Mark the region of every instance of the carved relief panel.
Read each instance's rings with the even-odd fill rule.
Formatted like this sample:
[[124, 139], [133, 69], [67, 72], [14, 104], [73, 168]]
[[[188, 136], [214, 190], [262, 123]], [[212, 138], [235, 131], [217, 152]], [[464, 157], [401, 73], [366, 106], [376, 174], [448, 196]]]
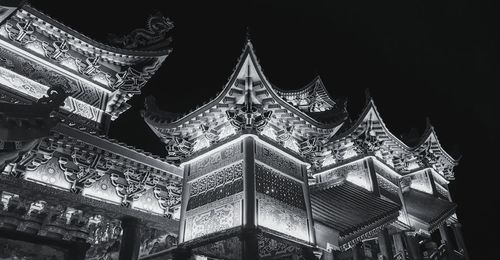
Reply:
[[257, 225], [263, 228], [305, 241], [309, 241], [308, 218], [304, 194], [304, 186], [301, 165], [292, 159], [273, 149], [257, 143], [255, 170], [257, 201]]
[[228, 144], [228, 145], [220, 150], [202, 155], [188, 166], [189, 170], [184, 179], [187, 183], [187, 200], [182, 203], [187, 203], [185, 215], [184, 241], [190, 240], [214, 233], [222, 231], [238, 226], [242, 225], [242, 204], [244, 184], [243, 181], [243, 167], [244, 169], [242, 141]]
[[204, 154], [200, 156], [201, 158], [195, 161], [189, 165], [190, 169], [188, 176], [186, 176], [186, 179], [191, 180], [213, 171], [224, 166], [243, 158], [242, 142], [236, 142], [221, 150], [215, 152]]
[[368, 166], [365, 160], [361, 160], [341, 166], [335, 169], [338, 173], [346, 176], [346, 180], [365, 189], [369, 191], [373, 191], [373, 188], [369, 171]]
[[269, 147], [257, 142], [256, 145], [256, 151], [255, 158], [259, 161], [276, 169], [284, 173], [292, 176], [297, 178], [301, 181], [303, 179], [302, 170], [300, 164], [284, 155], [284, 153], [279, 152], [275, 149]]
[[206, 211], [194, 214], [186, 217], [184, 240], [186, 241], [207, 235], [241, 225], [241, 201], [235, 201], [230, 203], [215, 207]]
[[428, 172], [424, 170], [424, 171], [421, 172], [417, 174], [411, 176], [411, 181], [410, 188], [418, 190], [427, 193], [432, 194], [433, 192], [431, 183]]

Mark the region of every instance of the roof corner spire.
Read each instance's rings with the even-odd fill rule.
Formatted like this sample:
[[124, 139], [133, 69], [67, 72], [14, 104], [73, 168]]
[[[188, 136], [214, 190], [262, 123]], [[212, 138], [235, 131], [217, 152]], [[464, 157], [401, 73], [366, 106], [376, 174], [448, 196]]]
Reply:
[[366, 88], [365, 91], [365, 101], [367, 105], [371, 102], [373, 101], [373, 97], [372, 99], [369, 88]]
[[246, 41], [247, 43], [251, 43], [251, 38], [250, 27], [248, 26], [246, 26]]
[[426, 117], [426, 131], [424, 132], [431, 132], [435, 129], [434, 128], [431, 122], [430, 117]]

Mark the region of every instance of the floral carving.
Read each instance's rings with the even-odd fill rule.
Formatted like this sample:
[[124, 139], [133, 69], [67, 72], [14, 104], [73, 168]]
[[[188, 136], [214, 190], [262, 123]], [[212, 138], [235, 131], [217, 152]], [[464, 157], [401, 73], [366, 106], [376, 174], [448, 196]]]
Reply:
[[122, 206], [126, 207], [130, 207], [130, 203], [134, 200], [136, 200], [147, 190], [153, 188], [157, 185], [159, 181], [158, 177], [152, 175], [150, 171], [136, 170], [129, 168], [127, 168], [123, 174], [125, 178], [125, 182], [123, 184], [122, 179], [118, 174], [114, 173], [111, 174], [111, 181], [113, 185], [116, 189], [117, 194], [122, 198]]
[[21, 20], [14, 25], [16, 26], [13, 26], [9, 23], [7, 23], [5, 28], [8, 34], [8, 37], [12, 40], [20, 43], [23, 44], [34, 41], [36, 38], [32, 35], [34, 31], [33, 24], [32, 26], [33, 21], [29, 20]]

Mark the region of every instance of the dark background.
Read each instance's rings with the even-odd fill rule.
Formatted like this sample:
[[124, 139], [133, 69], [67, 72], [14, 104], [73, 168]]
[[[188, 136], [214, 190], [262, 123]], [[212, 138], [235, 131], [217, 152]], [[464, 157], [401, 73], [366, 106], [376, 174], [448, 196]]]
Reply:
[[267, 78], [275, 85], [284, 89], [301, 88], [319, 74], [333, 97], [348, 97], [348, 111], [355, 120], [365, 104], [364, 89], [369, 89], [386, 124], [396, 136], [406, 133], [414, 126], [421, 134], [425, 127], [425, 117], [429, 116], [445, 149], [451, 153], [462, 155], [459, 166], [455, 168], [456, 178], [450, 186], [453, 198], [459, 205], [457, 214], [463, 225], [464, 234], [472, 259], [495, 259], [499, 201], [498, 190], [499, 173], [496, 166], [498, 162], [499, 127], [498, 106], [500, 29], [498, 25], [498, 8], [489, 2], [456, 0], [444, 1], [429, 0], [357, 1], [334, 0], [313, 2], [309, 1], [243, 1], [237, 2], [205, 1], [198, 3], [190, 1], [53, 1], [31, 0], [34, 6], [75, 29], [93, 38], [105, 40], [108, 33], [124, 34], [135, 28], [144, 26], [146, 17], [159, 10], [175, 22], [173, 53], [143, 90], [143, 94], [129, 102], [134, 106], [111, 125], [110, 136], [126, 143], [161, 155], [165, 154], [163, 146], [143, 121], [140, 115], [145, 96], [154, 95], [162, 109], [175, 112], [185, 112], [210, 99], [223, 87], [236, 64], [244, 44], [246, 27], [250, 27], [251, 38]]

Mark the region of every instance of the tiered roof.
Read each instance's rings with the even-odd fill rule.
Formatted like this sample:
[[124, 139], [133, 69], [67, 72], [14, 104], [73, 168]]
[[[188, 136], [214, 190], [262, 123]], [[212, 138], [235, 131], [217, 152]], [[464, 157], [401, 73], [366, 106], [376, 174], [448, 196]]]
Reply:
[[[376, 107], [373, 99], [369, 98], [367, 104], [358, 119], [353, 125], [344, 131], [340, 132], [328, 141], [325, 145], [329, 151], [325, 157], [319, 157], [318, 159], [329, 164], [335, 164], [368, 152], [374, 155], [387, 165], [397, 172], [404, 174], [411, 172], [417, 171], [424, 168], [431, 167], [444, 177], [448, 179], [453, 179], [453, 167], [457, 165], [457, 161], [444, 151], [438, 140], [433, 127], [428, 123], [427, 128], [419, 143], [413, 146], [409, 146], [391, 133], [382, 119]], [[327, 166], [324, 162], [323, 166]]]
[[[216, 98], [187, 114], [179, 117], [175, 114], [160, 111], [149, 103], [143, 115], [146, 122], [150, 127], [167, 145], [181, 145], [186, 148], [177, 154], [171, 154], [175, 158], [187, 156], [192, 152], [210, 146], [213, 142], [218, 142], [228, 136], [239, 133], [243, 130], [250, 130], [269, 137], [295, 152], [300, 154], [300, 144], [311, 137], [317, 137], [328, 138], [334, 135], [342, 125], [347, 114], [343, 102], [337, 102], [330, 98], [319, 78], [301, 90], [297, 91], [286, 91], [275, 88], [264, 75], [256, 57], [252, 43], [248, 41], [229, 81]], [[328, 112], [328, 116], [323, 115]]]
[[191, 112], [183, 115], [162, 111], [150, 100], [146, 103], [146, 110], [143, 114], [145, 121], [150, 127], [165, 143], [172, 159], [178, 161], [196, 151], [206, 148], [230, 135], [236, 134], [245, 129], [252, 128], [262, 135], [266, 136], [298, 154], [311, 163], [313, 172], [320, 170], [326, 166], [339, 163], [357, 155], [371, 152], [396, 171], [403, 174], [430, 166], [447, 179], [453, 179], [452, 169], [458, 162], [443, 150], [431, 125], [417, 146], [410, 146], [399, 139], [390, 131], [382, 119], [372, 98], [368, 97], [367, 105], [360, 116], [350, 127], [346, 127], [345, 101], [332, 98], [326, 89], [320, 77], [316, 77], [311, 83], [298, 90], [283, 90], [273, 86], [264, 75], [256, 57], [252, 43], [248, 41], [229, 81], [217, 97]]

